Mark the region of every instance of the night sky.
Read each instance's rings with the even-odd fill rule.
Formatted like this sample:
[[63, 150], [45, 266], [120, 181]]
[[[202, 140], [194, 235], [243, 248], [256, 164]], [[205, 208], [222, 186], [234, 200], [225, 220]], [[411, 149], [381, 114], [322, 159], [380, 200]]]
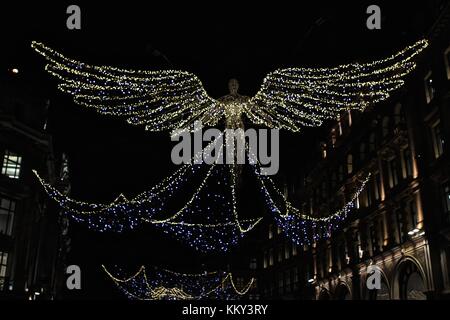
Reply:
[[[190, 71], [198, 76], [211, 96], [217, 98], [228, 93], [227, 84], [229, 78], [234, 77], [240, 81], [240, 93], [251, 96], [256, 92], [265, 75], [276, 68], [289, 66], [308, 67], [328, 66], [355, 61], [368, 61], [386, 56], [416, 41], [422, 36], [415, 28], [422, 23], [426, 25], [429, 21], [421, 21], [420, 10], [430, 2], [425, 1], [419, 6], [408, 1], [358, 1], [358, 5], [347, 1], [314, 1], [309, 5], [304, 0], [291, 7], [277, 2], [266, 7], [258, 5], [244, 7], [230, 2], [192, 7], [169, 4], [165, 8], [139, 1], [132, 4], [128, 2], [106, 2], [100, 5], [80, 4], [82, 15], [82, 30], [66, 30], [66, 5], [75, 3], [50, 2], [46, 5], [17, 4], [7, 9], [1, 5], [0, 24], [2, 45], [0, 66], [3, 77], [12, 66], [20, 69], [20, 77], [35, 89], [38, 94], [51, 100], [48, 131], [53, 135], [56, 151], [68, 153], [73, 197], [80, 200], [99, 202], [110, 202], [121, 192], [130, 197], [149, 188], [175, 169], [170, 160], [171, 141], [168, 133], [148, 133], [141, 128], [128, 125], [123, 119], [101, 116], [92, 111], [74, 105], [70, 97], [56, 90], [56, 81], [44, 72], [45, 61], [30, 48], [31, 40], [38, 40], [72, 58], [91, 64], [155, 70], [172, 68]], [[149, 227], [144, 227], [135, 232], [116, 235], [95, 233], [71, 223], [72, 249], [67, 262], [80, 265], [84, 274], [82, 291], [71, 294], [76, 298], [107, 298], [120, 296], [99, 268], [102, 263], [116, 263], [133, 271], [141, 264], [157, 265], [181, 271], [198, 272], [204, 265], [209, 269], [224, 267], [232, 257], [246, 254], [239, 245], [228, 255], [201, 255]], [[307, 129], [303, 134], [281, 134], [281, 174], [288, 172], [291, 178], [309, 164], [304, 160], [314, 149], [325, 129]], [[366, 28], [366, 7], [371, 4], [378, 4], [382, 10], [382, 30], [371, 31]], [[243, 188], [248, 201], [255, 203], [252, 185], [249, 181]], [[256, 231], [241, 242], [250, 242], [260, 234]]]

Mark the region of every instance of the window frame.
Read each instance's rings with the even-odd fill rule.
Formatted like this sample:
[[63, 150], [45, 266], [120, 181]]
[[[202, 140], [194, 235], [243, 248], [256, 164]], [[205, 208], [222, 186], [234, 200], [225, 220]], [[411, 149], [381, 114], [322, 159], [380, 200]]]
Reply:
[[[22, 156], [17, 153], [11, 151], [7, 149], [4, 153], [3, 156], [1, 174], [11, 179], [20, 179], [21, 172], [22, 166]], [[9, 170], [13, 170], [13, 174], [9, 174]], [[16, 157], [16, 160], [12, 160], [11, 157]]]

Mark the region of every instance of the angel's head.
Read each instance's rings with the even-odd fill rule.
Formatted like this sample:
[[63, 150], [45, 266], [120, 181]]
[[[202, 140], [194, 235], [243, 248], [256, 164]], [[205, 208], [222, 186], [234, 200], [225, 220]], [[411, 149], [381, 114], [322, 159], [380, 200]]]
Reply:
[[237, 79], [232, 78], [232, 79], [229, 80], [228, 85], [229, 91], [231, 95], [236, 95], [238, 92], [239, 87], [239, 83]]

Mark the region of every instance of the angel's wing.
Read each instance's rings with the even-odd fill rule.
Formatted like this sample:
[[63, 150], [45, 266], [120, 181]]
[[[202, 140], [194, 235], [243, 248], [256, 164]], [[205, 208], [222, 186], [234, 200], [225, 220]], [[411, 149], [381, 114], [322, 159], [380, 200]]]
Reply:
[[81, 105], [94, 108], [100, 113], [126, 117], [129, 123], [137, 125], [144, 125], [147, 130], [155, 131], [183, 129], [190, 126], [194, 121], [198, 120], [207, 125], [214, 125], [223, 115], [223, 110], [217, 101], [208, 96], [199, 79], [194, 75], [188, 72], [171, 70], [153, 71], [129, 70], [106, 66], [94, 66], [70, 59], [38, 42], [32, 42], [32, 47], [47, 59], [46, 70], [60, 81], [58, 88], [63, 91], [72, 95], [75, 102]]
[[297, 132], [302, 126], [320, 126], [323, 119], [337, 118], [343, 110], [363, 110], [369, 105], [387, 99], [391, 91], [398, 89], [404, 84], [403, 78], [416, 67], [413, 58], [429, 45], [426, 40], [422, 40], [385, 59], [364, 64], [354, 63], [331, 68], [295, 68], [279, 69], [267, 75], [261, 88], [245, 107], [245, 112], [251, 121], [258, 124], [263, 124], [272, 128], [282, 128]]

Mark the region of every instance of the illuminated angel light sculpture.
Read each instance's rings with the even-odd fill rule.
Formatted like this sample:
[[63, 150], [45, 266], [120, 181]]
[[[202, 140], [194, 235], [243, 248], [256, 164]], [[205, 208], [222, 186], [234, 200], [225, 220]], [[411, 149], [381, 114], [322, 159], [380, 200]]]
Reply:
[[[77, 104], [91, 108], [102, 114], [125, 117], [129, 124], [145, 126], [150, 131], [169, 131], [190, 129], [196, 121], [201, 121], [204, 125], [213, 126], [223, 120], [227, 128], [243, 128], [244, 119], [253, 124], [296, 132], [307, 126], [318, 127], [327, 119], [337, 119], [343, 111], [354, 110], [363, 111], [366, 107], [387, 99], [391, 92], [404, 85], [404, 79], [416, 66], [414, 58], [429, 45], [427, 40], [421, 40], [387, 58], [367, 63], [353, 63], [331, 68], [288, 68], [275, 70], [266, 76], [260, 89], [252, 98], [238, 95], [238, 81], [232, 80], [229, 84], [230, 94], [220, 99], [213, 99], [206, 92], [200, 80], [193, 73], [173, 70], [149, 71], [123, 69], [107, 66], [90, 65], [70, 59], [38, 42], [33, 42], [32, 47], [47, 59], [46, 70], [60, 81], [57, 88], [72, 95]], [[188, 165], [183, 167], [149, 191], [129, 200], [121, 196], [109, 205], [91, 204], [69, 199], [41, 180], [48, 193], [74, 218], [86, 222], [94, 229], [120, 231], [133, 228], [143, 222], [154, 224], [183, 239], [199, 250], [226, 249], [245, 233], [251, 230], [261, 219], [243, 222], [238, 219], [236, 209], [236, 189], [237, 170], [227, 165], [210, 165], [197, 188], [186, 184], [193, 174], [203, 169]], [[309, 243], [320, 235], [329, 234], [345, 217], [353, 205], [353, 201], [348, 202], [339, 210], [327, 217], [318, 218], [303, 214], [285, 199], [269, 177], [264, 177], [255, 172], [261, 186], [261, 191], [278, 225], [297, 243]], [[211, 217], [201, 209], [201, 199], [216, 199], [232, 213], [221, 221], [189, 222], [188, 215]], [[163, 210], [165, 201], [172, 197], [173, 193], [180, 190], [182, 186], [193, 191], [193, 195], [180, 210], [164, 219], [155, 218], [156, 213]], [[212, 179], [222, 182], [229, 192], [230, 200], [218, 191], [215, 195], [208, 194]], [[360, 186], [355, 191], [356, 197], [368, 180], [364, 177]], [[312, 232], [312, 237], [305, 235]]]

